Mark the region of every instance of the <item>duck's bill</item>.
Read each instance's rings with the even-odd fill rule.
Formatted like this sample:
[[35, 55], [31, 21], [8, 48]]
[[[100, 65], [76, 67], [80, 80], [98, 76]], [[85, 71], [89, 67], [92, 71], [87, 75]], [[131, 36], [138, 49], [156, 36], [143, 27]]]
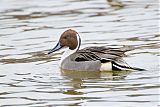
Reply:
[[56, 46], [47, 53], [50, 54], [56, 51], [57, 51], [63, 47], [64, 46], [61, 46], [59, 42], [58, 42]]

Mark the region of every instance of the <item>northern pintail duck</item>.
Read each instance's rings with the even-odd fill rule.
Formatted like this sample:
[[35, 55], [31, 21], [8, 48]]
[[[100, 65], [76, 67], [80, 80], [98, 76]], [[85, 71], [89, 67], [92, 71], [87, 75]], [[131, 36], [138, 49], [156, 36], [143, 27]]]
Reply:
[[132, 67], [129, 66], [122, 58], [123, 56], [127, 56], [125, 54], [126, 51], [121, 50], [117, 48], [96, 47], [87, 47], [83, 49], [79, 50], [80, 48], [81, 43], [81, 39], [79, 35], [75, 30], [69, 29], [62, 33], [61, 37], [60, 37], [59, 41], [55, 47], [48, 52], [48, 54], [50, 54], [63, 48], [67, 48], [65, 52], [63, 54], [60, 61], [60, 68], [64, 70], [68, 70], [85, 71], [103, 71], [122, 70], [143, 70], [143, 69]]

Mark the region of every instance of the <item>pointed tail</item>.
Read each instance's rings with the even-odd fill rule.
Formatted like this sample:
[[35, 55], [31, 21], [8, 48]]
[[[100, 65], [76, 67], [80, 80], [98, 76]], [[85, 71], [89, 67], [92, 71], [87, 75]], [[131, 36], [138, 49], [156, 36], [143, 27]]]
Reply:
[[113, 61], [112, 62], [112, 69], [115, 70], [125, 70], [129, 71], [127, 70], [134, 71], [147, 71], [145, 69], [137, 68], [138, 67], [133, 67], [121, 65]]

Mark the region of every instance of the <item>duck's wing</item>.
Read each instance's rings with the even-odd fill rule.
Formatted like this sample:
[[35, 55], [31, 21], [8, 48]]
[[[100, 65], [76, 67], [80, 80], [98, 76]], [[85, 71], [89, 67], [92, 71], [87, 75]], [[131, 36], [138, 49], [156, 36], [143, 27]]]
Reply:
[[82, 49], [78, 51], [72, 55], [72, 60], [79, 62], [82, 61], [96, 61], [98, 60], [102, 62], [100, 63], [106, 63], [111, 62], [112, 66], [112, 69], [115, 70], [142, 70], [142, 69], [130, 67], [123, 59], [122, 57], [126, 56], [125, 53], [126, 51], [121, 50], [117, 48], [113, 48], [97, 47], [89, 47]]
[[74, 61], [78, 62], [87, 61], [97, 61], [97, 60], [101, 62], [103, 64], [107, 63], [111, 63], [111, 66], [112, 70], [126, 70], [122, 68], [130, 68], [130, 67], [121, 57], [121, 55], [113, 55], [110, 53], [104, 53], [102, 54], [101, 52], [94, 50], [94, 51], [89, 48], [89, 50], [87, 49], [83, 49], [78, 51], [70, 56], [71, 60]]
[[126, 56], [125, 52], [128, 50], [124, 50], [119, 48], [113, 48], [99, 47], [88, 47], [86, 48], [85, 48], [79, 51], [79, 52], [83, 52], [88, 51], [86, 52], [91, 52], [102, 58], [117, 59], [118, 57], [118, 59]]
[[72, 60], [77, 61], [87, 61], [100, 60], [102, 63], [108, 61], [116, 61], [120, 63], [121, 61], [121, 63], [124, 62], [122, 58], [122, 57], [126, 56], [125, 53], [125, 51], [120, 50], [117, 48], [113, 48], [97, 47], [88, 47], [83, 49], [82, 49], [78, 51], [74, 54], [72, 56]]
[[77, 51], [76, 53], [72, 54], [72, 58], [71, 56], [72, 60], [79, 62], [82, 61], [88, 61], [101, 60], [101, 57], [100, 57], [94, 53], [90, 51], [84, 50], [86, 51], [82, 50]]

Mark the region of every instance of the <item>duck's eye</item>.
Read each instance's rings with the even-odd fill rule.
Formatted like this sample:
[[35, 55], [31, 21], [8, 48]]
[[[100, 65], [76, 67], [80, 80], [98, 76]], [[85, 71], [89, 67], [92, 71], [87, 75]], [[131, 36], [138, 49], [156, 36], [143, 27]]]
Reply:
[[67, 36], [65, 36], [64, 39], [67, 39]]

